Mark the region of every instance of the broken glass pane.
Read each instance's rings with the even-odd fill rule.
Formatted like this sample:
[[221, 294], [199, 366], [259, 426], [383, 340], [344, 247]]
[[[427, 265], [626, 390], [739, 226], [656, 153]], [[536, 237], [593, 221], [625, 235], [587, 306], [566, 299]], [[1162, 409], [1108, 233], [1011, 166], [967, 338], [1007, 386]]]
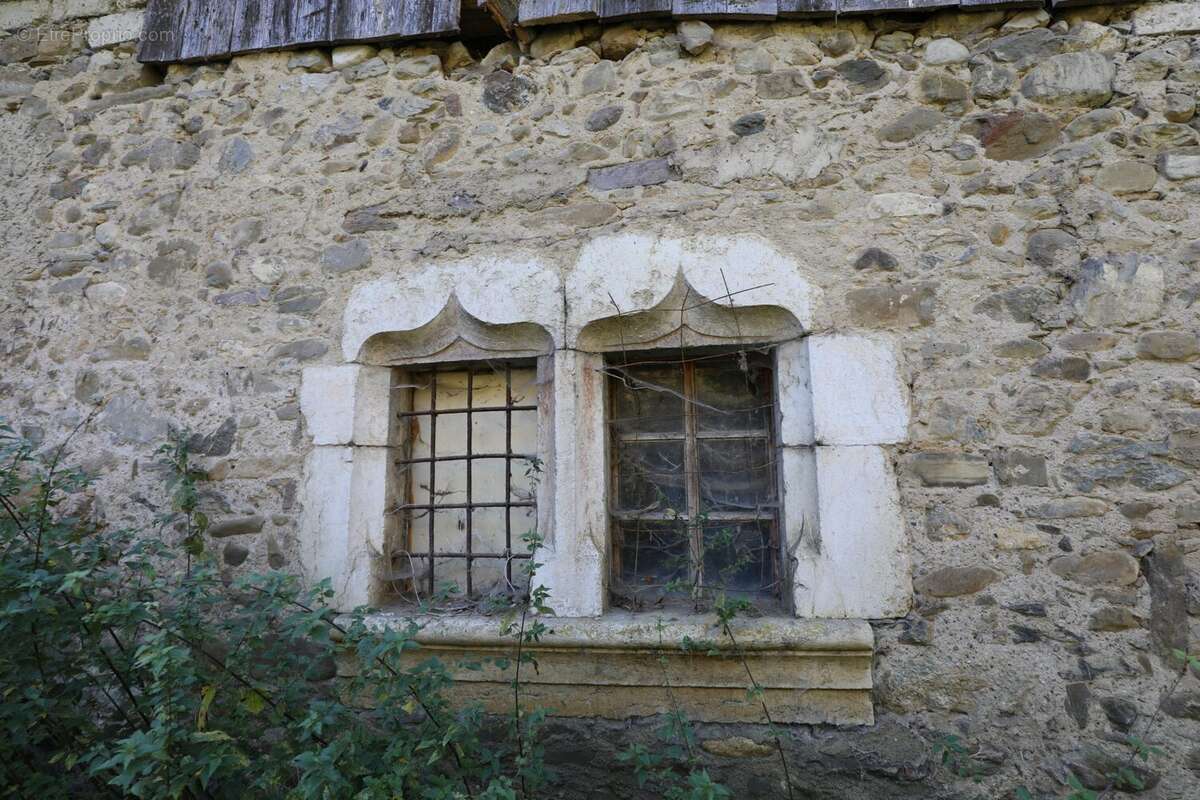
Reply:
[[760, 597], [780, 595], [774, 532], [778, 522], [778, 493], [773, 459], [774, 381], [769, 354], [744, 352], [715, 356], [700, 353], [680, 361], [627, 367], [610, 366], [613, 419], [612, 456], [614, 471], [615, 582], [619, 597], [632, 595], [636, 609], [639, 595], [688, 597], [710, 601], [719, 590]]

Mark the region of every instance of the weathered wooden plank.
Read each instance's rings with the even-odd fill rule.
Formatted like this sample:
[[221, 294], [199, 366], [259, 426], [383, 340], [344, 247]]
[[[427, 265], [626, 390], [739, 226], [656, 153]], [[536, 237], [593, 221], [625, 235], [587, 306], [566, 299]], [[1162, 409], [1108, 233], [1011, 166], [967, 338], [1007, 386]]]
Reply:
[[726, 15], [740, 19], [775, 19], [778, 14], [778, 0], [728, 0], [727, 4]]
[[819, 17], [835, 15], [838, 11], [839, 0], [779, 0], [778, 12], [780, 16], [804, 16]]
[[[959, 0], [958, 5], [964, 9], [969, 10], [975, 10], [995, 8], [1010, 8], [1033, 7], [1040, 7], [1044, 5], [1043, 0]], [[1093, 4], [1096, 0], [1084, 0]]]
[[329, 0], [236, 0], [237, 7], [232, 45], [233, 52], [242, 52], [281, 48], [290, 46], [326, 43], [329, 39], [328, 20]]
[[313, 44], [326, 42], [330, 40], [329, 25], [330, 0], [284, 0], [285, 16], [283, 20], [286, 44]]
[[601, 0], [600, 17], [606, 21], [653, 16], [669, 16], [672, 12], [672, 0]]
[[[860, 14], [905, 11], [925, 11], [930, 9], [960, 7], [971, 10], [983, 8], [1003, 8], [1039, 7], [1043, 5], [1042, 0], [779, 0], [779, 15], [789, 17], [824, 17], [849, 13]], [[1074, 4], [1092, 4], [1106, 2], [1124, 2], [1124, 0], [1055, 0], [1055, 2], [1068, 2]]]
[[397, 28], [399, 24], [397, 2], [386, 5], [369, 0], [331, 0], [330, 36], [333, 41], [350, 41], [375, 39], [390, 34], [398, 34]]
[[726, 0], [672, 0], [672, 15], [680, 18], [699, 17], [718, 17], [724, 15], [728, 4]]
[[184, 60], [221, 58], [230, 55], [233, 30], [233, 17], [234, 5], [227, 0], [188, 0], [188, 9], [181, 26], [182, 36], [179, 58]]
[[281, 14], [282, 7], [287, 4], [288, 0], [234, 0], [234, 17], [237, 21], [232, 37], [231, 48], [232, 52], [240, 52], [264, 50], [285, 45], [284, 33], [278, 25], [278, 18]]
[[883, 12], [922, 11], [939, 8], [954, 7], [958, 5], [958, 0], [841, 0], [840, 14], [858, 14]]
[[335, 41], [364, 41], [444, 35], [458, 31], [459, 0], [331, 0], [330, 15], [330, 38]]
[[458, 31], [461, 12], [461, 0], [433, 0], [430, 18], [430, 31], [441, 33], [452, 33]]
[[707, 18], [733, 18], [741, 20], [754, 19], [774, 19], [778, 13], [778, 0], [673, 0], [672, 13], [675, 17], [686, 18], [702, 17]]
[[599, 18], [600, 14], [600, 0], [519, 0], [519, 19], [522, 24], [538, 25]]
[[188, 7], [188, 0], [150, 0], [144, 18], [143, 29], [139, 49], [138, 60], [148, 63], [168, 63], [178, 60], [182, 38], [180, 34], [183, 19]]

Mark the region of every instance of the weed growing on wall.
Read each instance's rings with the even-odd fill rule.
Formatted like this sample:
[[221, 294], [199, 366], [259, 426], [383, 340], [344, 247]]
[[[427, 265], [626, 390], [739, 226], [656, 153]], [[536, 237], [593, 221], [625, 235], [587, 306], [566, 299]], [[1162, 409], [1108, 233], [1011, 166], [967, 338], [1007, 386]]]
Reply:
[[[617, 756], [619, 760], [630, 765], [633, 770], [639, 787], [657, 789], [666, 800], [719, 800], [732, 796], [727, 788], [713, 781], [698, 758], [696, 738], [691, 724], [676, 698], [669, 671], [663, 639], [666, 625], [660, 617], [656, 622], [659, 641], [657, 656], [670, 709], [655, 735], [662, 746], [653, 750], [635, 742]], [[679, 785], [679, 775], [687, 775], [685, 784]], [[685, 647], [689, 647], [691, 640], [685, 640]]]

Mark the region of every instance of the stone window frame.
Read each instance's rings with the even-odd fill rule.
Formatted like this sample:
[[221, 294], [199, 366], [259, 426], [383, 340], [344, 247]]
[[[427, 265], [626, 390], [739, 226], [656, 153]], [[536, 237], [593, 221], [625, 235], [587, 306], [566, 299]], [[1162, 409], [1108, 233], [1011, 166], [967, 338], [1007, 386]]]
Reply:
[[[378, 567], [388, 542], [387, 515], [395, 482], [388, 473], [395, 433], [390, 429], [393, 367], [372, 363], [369, 343], [415, 332], [462, 358], [464, 342], [499, 332], [485, 351], [498, 359], [513, 356], [503, 332], [530, 325], [550, 336], [546, 351], [537, 354], [548, 374], [544, 481], [539, 488], [538, 525], [545, 538], [538, 575], [562, 624], [600, 650], [628, 645], [637, 651], [653, 618], [607, 608], [609, 537], [605, 351], [586, 340], [588, 326], [620, 314], [654, 311], [681, 282], [703, 298], [723, 298], [734, 281], [731, 307], [773, 306], [787, 312], [799, 324], [801, 334], [775, 344], [778, 434], [782, 455], [784, 537], [791, 557], [793, 619], [746, 620], [738, 642], [758, 659], [831, 658], [830, 680], [774, 688], [830, 691], [793, 704], [789, 722], [871, 722], [870, 619], [902, 617], [912, 605], [911, 567], [898, 487], [888, 447], [906, 441], [911, 411], [897, 343], [891, 337], [830, 331], [820, 289], [804, 278], [805, 266], [757, 237], [700, 237], [684, 240], [625, 233], [591, 240], [564, 273], [539, 261], [494, 257], [405, 267], [397, 276], [355, 286], [343, 315], [342, 364], [305, 368], [299, 401], [313, 445], [306, 459], [299, 550], [304, 575], [331, 578], [338, 608], [378, 605], [384, 600]], [[432, 619], [420, 636], [431, 648], [502, 648], [491, 620], [466, 614], [467, 619]], [[696, 693], [713, 701], [690, 709], [694, 719], [721, 719], [728, 687], [697, 676]], [[626, 691], [640, 685], [634, 671], [611, 678]], [[671, 629], [712, 623], [697, 618], [676, 620]], [[404, 616], [395, 609], [379, 614], [380, 625]]]
[[[395, 444], [391, 423], [391, 367], [361, 362], [368, 343], [381, 334], [426, 330], [451, 308], [486, 326], [535, 325], [551, 337], [538, 357], [549, 358], [553, 422], [545, 457], [550, 495], [544, 509], [546, 547], [542, 578], [566, 617], [596, 617], [606, 611], [608, 537], [604, 353], [580, 348], [588, 325], [613, 317], [614, 304], [622, 313], [645, 312], [662, 303], [681, 276], [696, 293], [709, 299], [728, 293], [726, 275], [737, 275], [740, 285], [768, 287], [770, 303], [793, 314], [804, 335], [777, 344], [777, 385], [787, 547], [792, 559], [794, 612], [799, 617], [864, 619], [903, 616], [910, 602], [911, 579], [895, 477], [884, 447], [906, 440], [909, 417], [907, 387], [901, 377], [895, 343], [882, 337], [820, 332], [813, 315], [821, 293], [803, 279], [797, 265], [757, 239], [678, 241], [626, 235], [595, 240], [584, 247], [564, 283], [553, 270], [535, 261], [468, 260], [416, 270], [404, 279], [376, 281], [355, 288], [345, 314], [342, 365], [306, 368], [300, 402], [313, 442], [306, 469], [306, 511], [301, 540], [301, 560], [308, 574], [330, 574], [340, 605], [351, 606], [381, 602], [370, 562], [385, 546], [389, 498], [388, 449]], [[538, 348], [517, 349], [508, 341], [504, 350], [486, 352], [500, 358], [528, 356]], [[544, 298], [565, 293], [571, 313]], [[732, 306], [752, 306], [752, 297], [734, 294]]]
[[[396, 424], [408, 371], [434, 366], [498, 360], [534, 362], [539, 374], [539, 431], [538, 457], [549, 459], [552, 445], [546, 438], [552, 399], [547, 390], [553, 381], [554, 345], [548, 320], [517, 311], [512, 318], [471, 315], [458, 298], [496, 297], [495, 284], [526, 278], [535, 297], [553, 287], [539, 266], [494, 263], [487, 268], [461, 262], [444, 271], [419, 273], [417, 282], [376, 281], [355, 287], [346, 311], [343, 342], [344, 364], [306, 368], [302, 373], [300, 405], [313, 445], [304, 465], [304, 509], [298, 550], [303, 574], [308, 579], [330, 578], [337, 609], [387, 605], [391, 550], [397, 540], [400, 520], [395, 513], [401, 482], [396, 470], [397, 451], [405, 447], [402, 427]], [[552, 491], [552, 478], [538, 488], [538, 529], [545, 535], [550, 527], [550, 504], [541, 498]]]

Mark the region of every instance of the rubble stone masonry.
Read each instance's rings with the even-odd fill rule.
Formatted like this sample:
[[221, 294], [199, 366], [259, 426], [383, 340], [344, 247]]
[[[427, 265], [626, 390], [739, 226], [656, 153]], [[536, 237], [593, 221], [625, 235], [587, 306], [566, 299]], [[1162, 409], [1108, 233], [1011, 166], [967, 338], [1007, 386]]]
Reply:
[[[1014, 785], [1059, 792], [1069, 771], [1100, 787], [1127, 732], [1141, 733], [1178, 672], [1170, 651], [1196, 643], [1200, 616], [1200, 236], [1200, 2], [733, 24], [697, 21], [538, 27], [525, 45], [449, 41], [256, 54], [221, 63], [145, 68], [134, 57], [141, 13], [136, 0], [3, 0], [0, 8], [0, 246], [0, 415], [46, 444], [58, 443], [100, 402], [104, 406], [73, 447], [98, 478], [94, 504], [113, 524], [148, 520], [163, 500], [154, 452], [171, 425], [193, 430], [212, 542], [229, 571], [295, 567], [308, 437], [298, 401], [302, 368], [341, 362], [343, 314], [355, 285], [466, 257], [537, 259], [567, 273], [584, 244], [606, 234], [755, 237], [794, 260], [823, 299], [818, 322], [827, 332], [891, 336], [898, 344], [913, 405], [907, 441], [886, 450], [898, 479], [916, 595], [907, 618], [874, 621], [874, 726], [789, 728], [789, 757], [809, 797], [1006, 797]], [[569, 797], [635, 796], [631, 776], [613, 757], [632, 738], [653, 739], [653, 721], [552, 720], [547, 743]], [[1200, 681], [1187, 676], [1153, 728], [1144, 798], [1200, 798]], [[711, 768], [742, 797], [778, 797], [778, 764], [763, 725], [706, 723], [697, 730]], [[978, 785], [941, 770], [930, 746], [948, 733], [964, 739], [980, 768]]]

